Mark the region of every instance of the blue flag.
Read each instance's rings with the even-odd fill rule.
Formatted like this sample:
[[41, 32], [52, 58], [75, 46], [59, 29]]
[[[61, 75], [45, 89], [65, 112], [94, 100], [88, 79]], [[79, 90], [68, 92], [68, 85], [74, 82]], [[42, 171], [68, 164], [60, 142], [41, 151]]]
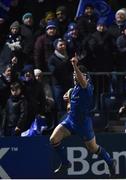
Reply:
[[8, 17], [8, 13], [10, 8], [11, 0], [0, 0], [0, 18], [2, 18], [7, 19]]
[[105, 18], [105, 20], [109, 23], [107, 24], [111, 24], [113, 22], [114, 18], [114, 13], [111, 8], [107, 3], [105, 0], [80, 0], [79, 3], [76, 14], [76, 17], [78, 17], [82, 15], [84, 11], [86, 5], [88, 4], [92, 4], [94, 6], [95, 10], [95, 12], [99, 18], [100, 17]]

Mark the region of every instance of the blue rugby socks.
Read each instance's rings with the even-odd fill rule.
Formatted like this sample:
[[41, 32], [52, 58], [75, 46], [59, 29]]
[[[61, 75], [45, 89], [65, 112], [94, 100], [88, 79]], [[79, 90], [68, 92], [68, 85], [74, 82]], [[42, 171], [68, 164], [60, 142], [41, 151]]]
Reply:
[[62, 146], [61, 142], [59, 143], [53, 144], [53, 146], [59, 156], [63, 165], [64, 163], [65, 165], [69, 164], [69, 161], [67, 159], [67, 154], [65, 148]]
[[98, 156], [105, 160], [108, 165], [108, 166], [112, 165], [112, 161], [113, 163], [111, 156], [109, 154], [103, 147], [99, 146], [98, 151], [96, 153]]

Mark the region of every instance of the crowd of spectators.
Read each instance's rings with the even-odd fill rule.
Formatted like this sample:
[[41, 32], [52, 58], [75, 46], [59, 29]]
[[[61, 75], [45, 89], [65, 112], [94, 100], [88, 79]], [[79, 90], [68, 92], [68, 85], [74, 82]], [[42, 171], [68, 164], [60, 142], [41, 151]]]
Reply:
[[[41, 121], [46, 122], [46, 129], [48, 134], [54, 128], [60, 118], [64, 116], [66, 112], [66, 104], [62, 96], [71, 88], [73, 87], [73, 81], [72, 76], [73, 70], [70, 61], [71, 58], [76, 54], [79, 60], [79, 63], [87, 67], [89, 72], [110, 72], [117, 71], [125, 72], [126, 63], [125, 59], [126, 55], [126, 9], [122, 8], [116, 11], [114, 20], [110, 25], [103, 17], [98, 17], [95, 13], [95, 7], [91, 4], [87, 4], [84, 9], [82, 16], [75, 18], [70, 15], [68, 7], [61, 5], [56, 7], [56, 9], [51, 9], [40, 16], [40, 11], [37, 12], [30, 9], [31, 5], [34, 1], [27, 1], [27, 9], [18, 6], [20, 5], [19, 1], [15, 0], [13, 5], [7, 15], [10, 16], [9, 21], [0, 16], [0, 100], [0, 136], [20, 136], [22, 132], [28, 130], [36, 118], [41, 118]], [[107, 91], [116, 88], [119, 78], [114, 76], [106, 80]], [[44, 72], [51, 74], [51, 81], [44, 82]], [[43, 1], [38, 1], [40, 8]], [[125, 91], [126, 85], [122, 84], [119, 86], [123, 86]], [[126, 83], [124, 80], [122, 83]]]

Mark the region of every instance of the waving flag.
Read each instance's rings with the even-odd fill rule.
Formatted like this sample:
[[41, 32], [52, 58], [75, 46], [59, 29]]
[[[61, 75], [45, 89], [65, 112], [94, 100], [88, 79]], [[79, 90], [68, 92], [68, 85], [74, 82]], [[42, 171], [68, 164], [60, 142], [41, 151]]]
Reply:
[[9, 12], [11, 0], [0, 0], [0, 18], [5, 18], [6, 19], [8, 15], [8, 10]]
[[94, 7], [95, 8], [95, 12], [98, 16], [99, 17], [105, 18], [109, 25], [110, 24], [111, 24], [114, 18], [114, 13], [111, 8], [107, 3], [105, 0], [80, 0], [79, 3], [76, 14], [76, 17], [78, 17], [82, 15], [86, 5], [88, 4], [92, 4]]

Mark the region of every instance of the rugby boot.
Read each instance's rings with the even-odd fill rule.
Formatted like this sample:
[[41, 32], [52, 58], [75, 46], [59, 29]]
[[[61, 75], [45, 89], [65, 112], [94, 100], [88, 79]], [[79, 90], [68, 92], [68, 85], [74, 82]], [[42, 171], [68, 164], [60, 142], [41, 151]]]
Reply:
[[62, 174], [62, 173], [67, 171], [69, 167], [70, 168], [71, 167], [71, 163], [66, 164], [60, 163], [60, 164], [58, 168], [54, 170], [54, 174]]

